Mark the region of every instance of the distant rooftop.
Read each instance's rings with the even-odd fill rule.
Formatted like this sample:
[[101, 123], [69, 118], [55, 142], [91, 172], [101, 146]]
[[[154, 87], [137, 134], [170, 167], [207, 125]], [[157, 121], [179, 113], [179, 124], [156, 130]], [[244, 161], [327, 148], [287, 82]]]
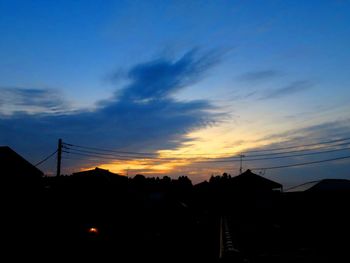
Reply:
[[342, 179], [324, 179], [310, 188], [305, 191], [311, 191], [315, 192], [322, 191], [350, 191], [350, 180]]
[[250, 187], [259, 189], [263, 188], [274, 189], [280, 189], [284, 186], [276, 182], [256, 174], [252, 172], [248, 169], [243, 173], [239, 175], [232, 178], [232, 182], [236, 184], [249, 186]]
[[109, 170], [96, 167], [95, 169], [92, 169], [79, 172], [73, 173], [72, 176], [77, 176], [92, 177], [90, 176], [96, 177], [96, 176], [100, 177], [104, 177], [108, 178], [113, 177], [127, 178], [127, 177], [114, 173], [110, 172]]
[[287, 192], [301, 192], [305, 191], [310, 192], [316, 192], [323, 191], [321, 192], [328, 191], [350, 191], [350, 180], [344, 179], [324, 179], [322, 180], [314, 181], [305, 183], [295, 187], [293, 187], [286, 191]]

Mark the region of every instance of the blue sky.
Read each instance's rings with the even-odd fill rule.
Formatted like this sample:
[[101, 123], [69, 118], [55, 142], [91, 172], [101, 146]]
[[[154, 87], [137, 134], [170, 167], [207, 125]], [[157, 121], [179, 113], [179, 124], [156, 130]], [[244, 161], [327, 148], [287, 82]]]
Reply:
[[[350, 1], [342, 1], [14, 1], [0, 0], [0, 144], [10, 146], [34, 163], [55, 149], [58, 136], [72, 143], [99, 147], [146, 152], [181, 154], [186, 152], [192, 154], [235, 153], [257, 147], [315, 142], [350, 136], [349, 108], [348, 104], [350, 76]], [[202, 181], [212, 174], [227, 170], [234, 175], [237, 170], [236, 163], [229, 168], [192, 166], [191, 162], [142, 165], [136, 161], [122, 164], [111, 161], [99, 162], [88, 160], [66, 160], [64, 164], [65, 173], [98, 165], [122, 173], [129, 167], [131, 174], [143, 171], [151, 175], [168, 174], [175, 176], [186, 173], [195, 181]], [[350, 163], [345, 161], [269, 172], [265, 175], [287, 185], [330, 176], [349, 178]], [[54, 173], [54, 159], [41, 167], [47, 173]]]

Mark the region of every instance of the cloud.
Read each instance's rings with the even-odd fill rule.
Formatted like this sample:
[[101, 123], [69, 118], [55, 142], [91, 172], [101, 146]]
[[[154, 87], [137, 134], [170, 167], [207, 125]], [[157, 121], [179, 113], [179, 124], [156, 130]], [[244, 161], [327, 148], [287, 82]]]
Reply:
[[[188, 132], [208, 126], [220, 120], [221, 114], [213, 113], [214, 106], [204, 100], [197, 100], [184, 102], [173, 99], [172, 96], [175, 92], [201, 80], [206, 72], [214, 65], [218, 58], [210, 54], [201, 54], [197, 51], [190, 51], [177, 60], [173, 61], [162, 58], [135, 66], [128, 71], [129, 84], [118, 91], [108, 100], [98, 102], [95, 110], [85, 110], [45, 114], [40, 113], [32, 114], [25, 112], [17, 112], [6, 118], [0, 116], [0, 144], [10, 145], [20, 152], [29, 153], [32, 160], [36, 161], [55, 149], [58, 138], [63, 138], [64, 141], [76, 144], [115, 149], [120, 149], [132, 151], [155, 151], [159, 149], [173, 149], [188, 140], [185, 136]], [[19, 91], [20, 102], [24, 105], [43, 105], [49, 108], [59, 106], [45, 99], [48, 91], [29, 91], [33, 98], [26, 102], [22, 96], [26, 91]]]
[[[342, 120], [331, 121], [300, 128], [293, 129], [286, 132], [271, 134], [256, 141], [260, 143], [274, 141], [277, 143], [270, 143], [263, 147], [247, 149], [247, 151], [273, 149], [298, 145], [317, 144], [327, 141], [331, 141], [345, 138], [349, 138], [350, 130], [350, 119], [340, 119]], [[310, 181], [326, 178], [343, 178], [350, 179], [349, 171], [350, 169], [350, 162], [348, 158], [344, 160], [335, 161], [289, 168], [267, 170], [264, 176], [283, 184], [285, 188]], [[244, 165], [245, 168], [270, 167], [308, 162], [331, 159], [350, 155], [350, 150], [343, 150], [338, 152], [330, 152], [316, 155], [292, 157], [279, 159], [245, 162]], [[339, 142], [334, 144], [323, 144], [323, 146], [328, 146], [332, 149], [341, 148], [348, 148], [349, 145], [332, 146], [350, 141]], [[282, 152], [300, 150], [300, 148], [286, 149]], [[307, 153], [321, 151], [326, 151], [326, 148], [303, 153]], [[289, 154], [298, 154], [297, 152]], [[259, 155], [264, 153], [255, 153]], [[267, 157], [274, 157], [272, 156], [264, 156]], [[265, 152], [269, 154], [272, 152]]]
[[304, 80], [302, 81], [295, 81], [288, 85], [288, 86], [277, 89], [270, 90], [266, 91], [266, 92], [260, 99], [264, 100], [265, 99], [274, 99], [284, 97], [290, 95], [310, 89], [313, 85], [313, 84], [308, 81]]
[[259, 71], [253, 71], [247, 72], [239, 76], [238, 75], [238, 80], [246, 82], [257, 82], [269, 80], [280, 76], [283, 74], [279, 71], [273, 70], [261, 70]]
[[217, 62], [217, 57], [214, 53], [209, 53], [201, 57], [197, 56], [198, 51], [192, 50], [184, 55], [176, 61], [172, 62], [164, 59], [160, 59], [142, 64], [136, 66], [130, 70], [127, 76], [132, 82], [122, 90], [121, 94], [118, 94], [122, 100], [129, 100], [133, 101], [144, 100], [154, 100], [168, 98], [178, 90], [199, 80], [205, 70]]
[[60, 111], [64, 109], [67, 110], [68, 104], [60, 95], [57, 91], [53, 90], [42, 89], [38, 89], [15, 87], [0, 87], [0, 91], [1, 95], [0, 100], [0, 114], [10, 115], [17, 112], [37, 113], [40, 112], [55, 112]]
[[257, 142], [274, 140], [279, 141], [283, 141], [280, 143], [275, 143], [262, 148], [263, 149], [283, 147], [294, 145], [300, 145], [304, 144], [316, 143], [327, 140], [332, 140], [342, 138], [349, 137], [350, 131], [350, 119], [344, 119], [340, 120], [332, 121], [318, 124], [312, 125], [306, 127], [294, 129], [281, 133], [271, 134], [262, 138]]

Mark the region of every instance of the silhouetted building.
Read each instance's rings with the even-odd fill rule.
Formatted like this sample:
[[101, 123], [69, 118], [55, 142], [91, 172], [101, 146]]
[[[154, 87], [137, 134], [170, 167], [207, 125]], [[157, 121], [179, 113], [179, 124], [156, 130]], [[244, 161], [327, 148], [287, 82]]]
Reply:
[[78, 172], [76, 172], [71, 175], [76, 176], [98, 176], [107, 178], [114, 177], [116, 176], [121, 177], [121, 175], [113, 173], [106, 169], [102, 169], [97, 167], [94, 169]]
[[0, 148], [0, 174], [1, 176], [0, 181], [4, 182], [17, 185], [17, 186], [35, 184], [39, 183], [44, 173], [41, 171], [14, 151], [8, 146], [4, 146]]
[[235, 187], [237, 190], [246, 191], [260, 191], [258, 192], [265, 191], [282, 191], [283, 187], [282, 185], [278, 183], [251, 172], [252, 171], [248, 169], [243, 173], [230, 179], [231, 183], [231, 185]]
[[[222, 176], [213, 176], [209, 181], [209, 189], [207, 202], [210, 202], [213, 209], [217, 209], [223, 211], [230, 212], [235, 211], [236, 213], [248, 215], [256, 212], [268, 214], [273, 214], [270, 212], [274, 211], [277, 204], [278, 197], [282, 189], [282, 185], [278, 183], [253, 173], [249, 169], [238, 176], [232, 176], [225, 174]], [[196, 187], [198, 195], [202, 191], [198, 191], [198, 187]], [[205, 194], [202, 194], [205, 200]], [[202, 187], [204, 191], [206, 187]]]
[[305, 191], [312, 192], [340, 192], [338, 191], [344, 192], [342, 191], [350, 192], [350, 180], [342, 179], [324, 179], [319, 182], [308, 189]]
[[95, 187], [99, 186], [106, 187], [106, 186], [111, 187], [120, 187], [126, 184], [128, 180], [128, 178], [115, 173], [110, 172], [109, 170], [103, 169], [97, 167], [94, 169], [89, 170], [73, 173], [72, 176], [71, 176], [74, 182], [80, 184], [81, 186], [85, 185], [86, 186], [90, 186]]

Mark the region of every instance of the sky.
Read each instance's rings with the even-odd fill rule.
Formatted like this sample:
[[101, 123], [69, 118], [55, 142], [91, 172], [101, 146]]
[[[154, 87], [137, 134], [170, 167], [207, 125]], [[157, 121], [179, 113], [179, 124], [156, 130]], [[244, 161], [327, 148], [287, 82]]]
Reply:
[[[238, 154], [244, 154], [243, 169], [264, 168], [350, 156], [350, 150], [332, 144], [327, 148], [321, 143], [350, 137], [350, 87], [350, 1], [312, 1], [118, 1], [76, 0], [72, 1], [0, 0], [0, 145], [8, 145], [35, 165], [57, 149], [58, 137], [72, 146], [65, 145], [61, 168], [64, 174], [99, 167], [130, 176], [140, 173], [150, 176], [172, 176], [187, 175], [195, 183], [207, 180], [210, 176], [226, 172], [236, 176], [239, 172]], [[255, 170], [268, 178], [288, 186], [324, 178], [350, 178], [350, 158], [335, 161], [285, 168]], [[343, 149], [326, 153], [268, 160], [248, 161], [251, 151], [319, 143], [314, 150]], [[37, 166], [48, 175], [55, 175], [55, 156]], [[82, 146], [115, 151], [104, 152], [103, 159], [97, 150], [75, 147]]]

